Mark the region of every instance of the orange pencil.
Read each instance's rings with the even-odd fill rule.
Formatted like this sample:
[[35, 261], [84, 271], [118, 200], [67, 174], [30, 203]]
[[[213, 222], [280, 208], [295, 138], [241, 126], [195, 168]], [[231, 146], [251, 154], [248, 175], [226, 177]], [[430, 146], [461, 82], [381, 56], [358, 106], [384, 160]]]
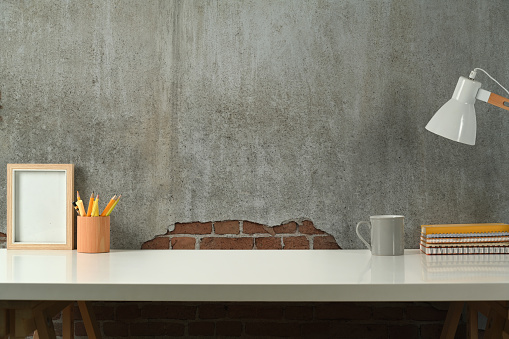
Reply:
[[104, 217], [110, 209], [113, 204], [114, 204], [116, 199], [116, 195], [114, 195], [111, 199], [107, 205], [104, 209], [100, 216]]
[[90, 217], [92, 212], [94, 200], [94, 193], [92, 193], [90, 197], [90, 199], [88, 207], [87, 214], [86, 216]]

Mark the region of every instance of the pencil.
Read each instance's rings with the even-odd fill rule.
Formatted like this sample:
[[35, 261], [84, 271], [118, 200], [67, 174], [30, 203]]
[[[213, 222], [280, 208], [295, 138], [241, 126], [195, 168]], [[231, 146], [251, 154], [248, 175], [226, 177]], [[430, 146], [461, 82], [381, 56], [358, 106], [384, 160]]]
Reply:
[[85, 216], [85, 211], [84, 207], [83, 202], [80, 197], [78, 190], [77, 193], [77, 200], [76, 204], [78, 207], [79, 208], [79, 212], [80, 216]]
[[98, 193], [95, 199], [93, 204], [92, 215], [93, 217], [98, 216], [99, 216], [99, 205], [98, 207], [99, 200], [99, 196]]
[[94, 200], [94, 193], [92, 193], [90, 197], [90, 199], [88, 207], [87, 214], [86, 216], [90, 217], [92, 213], [93, 206]]
[[110, 200], [106, 207], [104, 209], [100, 216], [104, 217], [110, 209], [115, 202], [116, 198], [116, 195], [114, 195]]
[[110, 209], [107, 213], [106, 216], [109, 216], [117, 204], [121, 196], [120, 194], [119, 196]]

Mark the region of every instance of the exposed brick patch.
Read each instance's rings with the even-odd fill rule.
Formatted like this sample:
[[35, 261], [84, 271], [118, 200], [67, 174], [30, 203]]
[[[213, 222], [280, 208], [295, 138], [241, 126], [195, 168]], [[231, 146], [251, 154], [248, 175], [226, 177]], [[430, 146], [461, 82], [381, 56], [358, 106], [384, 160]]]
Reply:
[[119, 322], [104, 322], [102, 328], [103, 326], [103, 331], [105, 336], [114, 337], [128, 337], [129, 335], [129, 326], [127, 323]]
[[223, 304], [213, 303], [215, 304], [203, 304], [198, 307], [198, 315], [199, 319], [218, 319], [223, 318], [225, 317], [227, 312], [226, 308], [227, 307]]
[[206, 237], [201, 240], [200, 245], [200, 249], [228, 249], [232, 250], [241, 249], [253, 249], [253, 238], [224, 238], [210, 237]]
[[255, 241], [256, 249], [282, 249], [281, 238], [279, 237], [264, 237], [262, 238], [255, 238]]
[[331, 325], [330, 335], [334, 338], [349, 339], [384, 339], [388, 338], [387, 331], [387, 324], [357, 324], [340, 322], [336, 322]]
[[267, 233], [267, 232], [265, 229], [266, 226], [264, 225], [248, 221], [243, 221], [243, 233], [248, 234]]
[[313, 318], [314, 308], [311, 306], [288, 306], [285, 310], [285, 316], [284, 314], [285, 319], [294, 320], [312, 320]]
[[171, 248], [174, 249], [195, 249], [196, 239], [191, 237], [172, 237], [171, 240]]
[[284, 245], [284, 249], [310, 249], [309, 242], [305, 236], [299, 236], [297, 237], [284, 237], [283, 240]]
[[7, 242], [6, 234], [1, 232], [0, 233], [0, 248], [6, 248], [6, 240]]
[[169, 234], [208, 234], [212, 233], [212, 222], [208, 222], [204, 223], [195, 222], [193, 223], [176, 223], [173, 231], [169, 232]]
[[280, 234], [284, 233], [286, 234], [291, 233], [295, 233], [297, 230], [297, 223], [295, 222], [292, 222], [278, 226], [273, 227], [273, 229], [276, 234]]
[[339, 245], [338, 245], [333, 236], [329, 235], [325, 235], [327, 236], [317, 236], [313, 238], [313, 249], [340, 249]]
[[413, 320], [423, 321], [437, 320], [444, 319], [447, 312], [446, 310], [440, 310], [427, 304], [422, 305], [416, 305], [408, 307], [406, 309], [407, 318]]
[[[340, 249], [334, 238], [330, 235], [320, 230], [316, 229], [310, 220], [299, 221], [299, 223], [292, 221], [273, 227], [249, 221], [228, 220], [224, 221], [206, 222], [177, 223], [172, 231], [158, 236], [142, 245], [142, 249], [169, 249], [173, 250], [184, 249], [277, 249], [283, 248], [288, 249]], [[241, 240], [224, 240], [226, 239], [243, 239]], [[249, 238], [253, 241], [245, 240]]]
[[121, 305], [117, 307], [116, 314], [116, 319], [121, 320], [137, 319], [141, 316], [141, 312], [137, 303], [128, 303], [127, 304]]
[[239, 221], [222, 221], [218, 222], [214, 222], [214, 232], [217, 234], [239, 234], [240, 230]]
[[238, 321], [218, 321], [216, 324], [216, 335], [219, 336], [233, 336], [237, 337], [242, 335], [243, 326], [242, 322]]
[[165, 237], [157, 237], [153, 239], [142, 244], [142, 249], [169, 249], [169, 238]]
[[197, 321], [193, 322], [190, 322], [189, 325], [188, 329], [189, 335], [196, 336], [213, 336], [215, 331], [215, 323], [213, 322]]
[[228, 306], [228, 317], [234, 319], [242, 318], [243, 319], [281, 319], [283, 315], [283, 308], [276, 305], [264, 304], [257, 303], [255, 304], [235, 304]]
[[373, 310], [373, 317], [374, 319], [385, 320], [394, 320], [403, 319], [405, 314], [404, 312], [404, 308], [400, 307], [375, 307]]
[[151, 322], [131, 323], [129, 327], [131, 337], [132, 336], [184, 336], [185, 332], [185, 325], [181, 323], [165, 322]]
[[[236, 337], [265, 338], [269, 337], [342, 338], [433, 339], [439, 337], [445, 318], [445, 314], [436, 303], [418, 302], [379, 303], [373, 302], [342, 303], [336, 302], [301, 302], [297, 303], [267, 302], [101, 302], [92, 302], [93, 309], [96, 313], [102, 335], [106, 339], [132, 337], [144, 338], [191, 337]], [[412, 312], [423, 312], [427, 309], [435, 315], [428, 320], [413, 320], [406, 317], [408, 309]], [[82, 321], [78, 319], [75, 323], [75, 337], [86, 338], [86, 332]], [[466, 337], [464, 322], [460, 321], [456, 338]], [[61, 335], [61, 317], [56, 316], [54, 322], [57, 335]]]
[[392, 339], [419, 339], [419, 327], [415, 325], [407, 325], [399, 326], [395, 325], [397, 326], [391, 326], [388, 328], [389, 338]]
[[245, 331], [246, 335], [256, 336], [263, 337], [290, 337], [294, 338], [300, 336], [300, 330], [297, 324], [291, 323], [269, 322], [248, 322], [245, 326]]
[[197, 307], [195, 306], [184, 305], [163, 303], [164, 304], [156, 303], [149, 303], [141, 308], [141, 315], [143, 318], [154, 319], [165, 319], [169, 318], [174, 319], [189, 320], [196, 319], [196, 311]]
[[370, 306], [363, 303], [355, 304], [357, 303], [324, 303], [317, 306], [315, 310], [315, 318], [318, 319], [328, 320], [331, 319], [347, 319], [351, 320], [354, 319], [358, 320], [362, 319], [366, 320], [371, 318], [372, 311]]
[[310, 234], [308, 235], [315, 234], [326, 234], [326, 233], [320, 230], [316, 229], [313, 223], [309, 220], [304, 220], [300, 226], [299, 224], [299, 232], [303, 234]]

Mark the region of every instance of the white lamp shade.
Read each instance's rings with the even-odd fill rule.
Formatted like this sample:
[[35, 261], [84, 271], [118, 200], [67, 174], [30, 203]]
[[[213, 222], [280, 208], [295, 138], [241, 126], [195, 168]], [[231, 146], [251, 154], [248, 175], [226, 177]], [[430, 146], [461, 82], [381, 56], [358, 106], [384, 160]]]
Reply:
[[460, 77], [454, 93], [451, 99], [439, 109], [426, 126], [427, 130], [441, 136], [449, 139], [455, 141], [471, 145], [475, 145], [476, 133], [476, 118], [474, 105], [477, 93], [481, 85], [479, 82], [464, 77]]

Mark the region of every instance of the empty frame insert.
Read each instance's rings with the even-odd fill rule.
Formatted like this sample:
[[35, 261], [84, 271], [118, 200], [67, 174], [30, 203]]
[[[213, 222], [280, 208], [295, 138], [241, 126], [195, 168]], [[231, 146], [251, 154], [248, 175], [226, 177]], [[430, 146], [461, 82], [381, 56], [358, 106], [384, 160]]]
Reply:
[[70, 164], [7, 164], [7, 249], [65, 249], [72, 250], [74, 246], [73, 208], [72, 203], [74, 187], [74, 165]]

